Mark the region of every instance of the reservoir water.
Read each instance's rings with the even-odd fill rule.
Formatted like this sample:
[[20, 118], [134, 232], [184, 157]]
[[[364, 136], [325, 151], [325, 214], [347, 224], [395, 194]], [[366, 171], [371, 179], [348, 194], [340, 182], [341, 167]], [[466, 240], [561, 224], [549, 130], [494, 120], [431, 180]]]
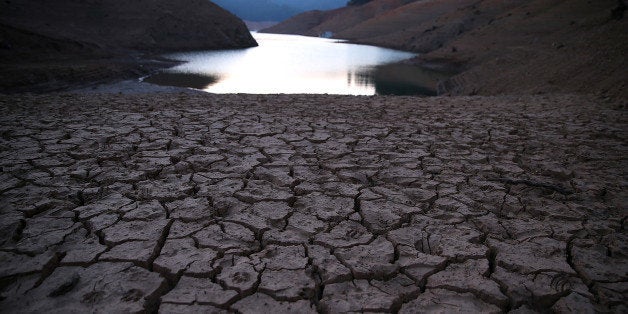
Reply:
[[232, 50], [187, 52], [171, 54], [165, 57], [185, 62], [179, 65], [146, 78], [146, 82], [162, 85], [186, 87], [197, 89], [212, 93], [293, 94], [302, 93], [358, 95], [391, 94], [407, 94], [434, 95], [438, 80], [446, 76], [442, 73], [435, 72], [415, 66], [396, 63], [417, 56], [413, 53], [371, 46], [346, 43], [337, 40], [302, 36], [252, 33], [260, 46], [252, 48]]

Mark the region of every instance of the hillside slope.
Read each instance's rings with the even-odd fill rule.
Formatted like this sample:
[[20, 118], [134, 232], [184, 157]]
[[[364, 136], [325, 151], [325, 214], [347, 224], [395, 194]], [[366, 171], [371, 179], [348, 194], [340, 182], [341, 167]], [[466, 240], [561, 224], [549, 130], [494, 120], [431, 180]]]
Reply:
[[336, 33], [347, 29], [397, 8], [401, 7], [416, 0], [378, 0], [361, 6], [350, 6], [328, 11], [322, 11], [318, 10], [302, 13], [283, 22], [262, 31], [263, 32], [283, 34], [297, 34], [311, 36], [317, 36], [328, 31]]
[[168, 0], [142, 0], [136, 1], [100, 0], [85, 1], [77, 0], [23, 0], [21, 1], [4, 1], [0, 3], [0, 23], [53, 38], [68, 39], [96, 45], [103, 48], [122, 48], [142, 50], [164, 50], [232, 48], [254, 46], [255, 42], [240, 19], [216, 5], [206, 0], [180, 0], [175, 3]]
[[365, 5], [348, 7], [332, 11], [305, 13], [266, 30], [267, 32], [290, 33], [314, 36], [327, 31], [333, 32], [335, 38], [348, 39], [355, 42], [377, 45], [422, 53], [415, 61], [426, 66], [454, 68], [459, 74], [440, 85], [440, 92], [447, 94], [482, 94], [568, 92], [604, 93], [623, 96], [627, 96], [626, 84], [627, 80], [625, 56], [628, 52], [628, 19], [623, 17], [626, 1], [608, 0], [589, 1], [583, 0], [436, 0], [411, 1], [375, 0]]
[[171, 51], [198, 49], [218, 49], [251, 47], [257, 44], [242, 21], [230, 13], [207, 0], [180, 0], [175, 3], [168, 0], [141, 0], [129, 1], [107, 0], [15, 0], [0, 2], [0, 92], [41, 91], [61, 89], [73, 84], [120, 78], [136, 77], [153, 69], [164, 65], [163, 61], [147, 59], [145, 55]]

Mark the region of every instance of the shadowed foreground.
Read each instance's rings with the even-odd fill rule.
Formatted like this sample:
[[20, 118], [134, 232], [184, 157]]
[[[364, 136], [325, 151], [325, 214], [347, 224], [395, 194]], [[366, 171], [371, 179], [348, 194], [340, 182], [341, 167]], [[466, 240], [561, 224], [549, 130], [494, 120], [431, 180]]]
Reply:
[[447, 98], [219, 95], [164, 94], [160, 95], [84, 95], [0, 96], [0, 311], [44, 312], [48, 310], [84, 312], [192, 312], [290, 312], [397, 311], [409, 313], [462, 309], [474, 312], [502, 312], [516, 309], [566, 312], [602, 310], [626, 312], [627, 271], [626, 254], [626, 110], [596, 98], [576, 96], [476, 97]]

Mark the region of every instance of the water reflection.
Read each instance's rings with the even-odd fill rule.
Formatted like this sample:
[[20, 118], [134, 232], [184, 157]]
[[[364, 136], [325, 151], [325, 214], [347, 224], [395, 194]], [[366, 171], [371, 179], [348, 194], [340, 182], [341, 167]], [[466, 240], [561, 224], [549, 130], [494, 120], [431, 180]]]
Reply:
[[438, 83], [443, 80], [453, 75], [453, 73], [443, 72], [433, 70], [414, 65], [398, 64], [390, 64], [377, 67], [373, 70], [363, 75], [371, 78], [377, 94], [384, 95], [413, 95], [436, 96]]
[[219, 81], [219, 77], [205, 74], [183, 73], [161, 72], [144, 79], [145, 82], [160, 85], [182, 87], [187, 87], [197, 89], [204, 89]]
[[430, 73], [424, 73], [417, 67], [395, 64], [390, 64], [416, 56], [411, 53], [370, 46], [341, 43], [334, 40], [299, 36], [268, 34], [253, 34], [261, 46], [252, 48], [239, 50], [193, 52], [174, 54], [168, 57], [187, 62], [146, 79], [147, 82], [164, 85], [191, 87], [214, 93], [254, 93], [258, 94], [281, 93], [301, 93], [367, 95], [380, 94], [421, 94], [430, 95], [434, 93], [436, 83], [427, 79], [434, 79]]
[[355, 73], [356, 72], [348, 72], [347, 74], [348, 80], [348, 85], [352, 85], [354, 84], [358, 86], [374, 86], [374, 80], [373, 76], [374, 72], [370, 69], [366, 70], [363, 70], [359, 72]]

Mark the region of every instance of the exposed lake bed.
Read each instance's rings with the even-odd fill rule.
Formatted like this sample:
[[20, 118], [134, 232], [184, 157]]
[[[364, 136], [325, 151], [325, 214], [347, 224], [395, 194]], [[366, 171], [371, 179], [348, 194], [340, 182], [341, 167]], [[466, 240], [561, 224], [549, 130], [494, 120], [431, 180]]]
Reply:
[[628, 4], [621, 0], [531, 0], [527, 1], [457, 0], [224, 0], [228, 3], [310, 2], [341, 1], [344, 8], [300, 14], [280, 24], [273, 33], [307, 35], [312, 37], [258, 36], [258, 45], [242, 21], [205, 0], [0, 1], [0, 312], [224, 313], [459, 313], [626, 313], [628, 296], [628, 134], [626, 58], [628, 47]]
[[[466, 311], [494, 313], [548, 307], [563, 313], [576, 306], [584, 311], [621, 305], [625, 299], [616, 281], [626, 279], [625, 235], [609, 232], [625, 225], [626, 169], [625, 109], [599, 98], [580, 95], [429, 97], [309, 95], [230, 95], [173, 92], [132, 95], [106, 94], [0, 95], [0, 142], [2, 146], [0, 201], [3, 205], [0, 239], [1, 308], [38, 313], [50, 309], [86, 312], [101, 308], [116, 312], [204, 312], [237, 310], [244, 313], [283, 311], [306, 313], [359, 311], [366, 308], [384, 312], [417, 313], [436, 308], [449, 312]], [[205, 301], [195, 304], [190, 295]]]

